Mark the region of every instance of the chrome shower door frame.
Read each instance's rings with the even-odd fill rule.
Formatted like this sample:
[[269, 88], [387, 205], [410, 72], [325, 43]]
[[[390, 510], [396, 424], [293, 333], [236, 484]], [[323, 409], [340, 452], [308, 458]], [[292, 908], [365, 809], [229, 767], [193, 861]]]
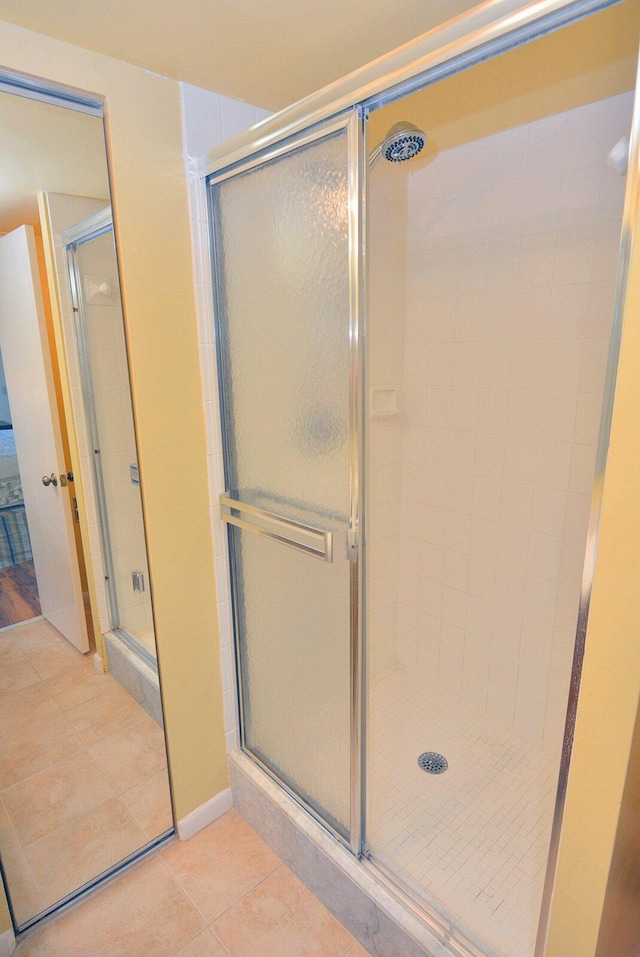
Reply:
[[[225, 489], [231, 487], [230, 464], [232, 460], [230, 434], [231, 427], [228, 404], [225, 400], [224, 331], [219, 276], [221, 256], [217, 240], [211, 188], [231, 177], [254, 169], [334, 133], [345, 131], [347, 146], [349, 328], [348, 332], [350, 413], [348, 441], [350, 498], [349, 528], [344, 542], [336, 541], [336, 534], [315, 528], [299, 526], [265, 511], [236, 501], [226, 493], [219, 496], [223, 520], [230, 526], [249, 528], [240, 515], [245, 514], [254, 521], [252, 530], [325, 561], [344, 558], [350, 562], [350, 666], [351, 670], [350, 729], [350, 816], [348, 840], [328, 821], [251, 750], [246, 741], [246, 719], [243, 701], [243, 666], [240, 653], [239, 629], [240, 613], [237, 590], [231, 587], [238, 710], [241, 749], [318, 822], [356, 855], [360, 855], [363, 824], [364, 790], [362, 779], [364, 760], [362, 742], [364, 691], [362, 644], [364, 593], [363, 487], [363, 450], [360, 438], [363, 432], [363, 364], [364, 284], [363, 277], [364, 237], [363, 182], [366, 159], [364, 148], [364, 111], [355, 107], [293, 136], [286, 136], [265, 150], [259, 148], [233, 165], [224, 160], [209, 167], [206, 178], [211, 250], [215, 332]], [[234, 540], [229, 527], [228, 541], [230, 570], [236, 563]], [[304, 544], [294, 539], [304, 536], [315, 538], [316, 544]]]
[[[538, 0], [529, 4], [515, 0], [494, 0], [464, 14], [261, 122], [208, 152], [203, 175], [207, 180], [259, 164], [263, 160], [317, 135], [318, 126], [344, 115], [346, 110], [359, 110], [366, 121], [368, 113], [477, 64], [616, 5], [621, 0]], [[366, 218], [367, 158], [366, 129], [359, 161], [350, 168], [350, 186], [357, 194], [358, 248], [351, 251], [350, 268], [353, 278], [352, 381], [353, 407], [351, 433], [354, 500], [357, 504], [359, 567], [352, 570], [358, 581], [352, 597], [352, 665], [352, 824], [350, 850], [362, 860], [362, 865], [459, 957], [473, 957], [481, 953], [440, 915], [430, 911], [392, 877], [366, 858], [366, 834], [364, 756], [366, 746], [365, 681], [366, 677], [365, 556], [364, 417], [365, 292], [366, 250], [362, 240]], [[588, 546], [582, 583], [573, 668], [559, 781], [535, 955], [541, 957], [545, 946], [570, 762], [586, 630], [596, 553], [603, 487], [632, 242], [639, 193], [638, 174], [640, 163], [640, 106], [636, 91], [614, 313], [589, 525]], [[318, 815], [282, 782], [277, 782], [318, 821]], [[238, 684], [241, 729], [243, 721], [242, 698]], [[273, 773], [251, 754], [252, 759], [272, 777]], [[223, 446], [227, 426], [222, 408]], [[214, 270], [214, 308], [218, 315]], [[236, 665], [240, 666], [236, 642]]]

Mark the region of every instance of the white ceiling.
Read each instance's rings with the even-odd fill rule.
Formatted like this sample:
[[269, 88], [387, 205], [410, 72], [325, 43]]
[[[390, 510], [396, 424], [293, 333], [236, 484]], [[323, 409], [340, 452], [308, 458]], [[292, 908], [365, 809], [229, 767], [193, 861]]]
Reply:
[[161, 74], [240, 99], [270, 110], [281, 109], [477, 4], [472, 0], [181, 0], [0, 0], [0, 19], [103, 53]]

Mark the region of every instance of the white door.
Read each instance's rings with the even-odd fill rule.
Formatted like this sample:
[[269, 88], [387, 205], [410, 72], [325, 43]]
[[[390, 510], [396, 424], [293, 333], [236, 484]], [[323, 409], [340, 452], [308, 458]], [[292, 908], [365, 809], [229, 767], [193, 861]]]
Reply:
[[[32, 226], [23, 226], [0, 239], [0, 344], [12, 414], [17, 452], [42, 613], [79, 651], [86, 652], [89, 647], [68, 487], [61, 484], [60, 476], [66, 473], [49, 348], [34, 232]], [[44, 486], [42, 478], [53, 474], [58, 483]]]

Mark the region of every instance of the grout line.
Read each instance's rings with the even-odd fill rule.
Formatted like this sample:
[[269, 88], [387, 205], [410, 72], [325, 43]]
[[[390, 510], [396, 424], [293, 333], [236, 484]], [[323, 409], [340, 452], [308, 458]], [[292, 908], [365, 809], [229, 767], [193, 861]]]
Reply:
[[[184, 886], [180, 879], [174, 872], [169, 864], [162, 858], [162, 862], [169, 872], [174, 881], [177, 883], [181, 891], [195, 909], [198, 914], [204, 921], [206, 926], [212, 928], [212, 924], [234, 907], [281, 867], [286, 865], [278, 858], [279, 863], [273, 869], [233, 902], [208, 922], [206, 918], [200, 909]], [[187, 844], [189, 842], [182, 842]]]
[[155, 772], [128, 788], [118, 793], [118, 796], [136, 823], [145, 834], [149, 840], [153, 840], [155, 836], [149, 836], [146, 830], [146, 827], [140, 820], [133, 810], [123, 801], [123, 796], [133, 790], [141, 784], [155, 776], [163, 773], [165, 778], [167, 796], [169, 800], [170, 820], [170, 827], [174, 826], [173, 818], [171, 813], [170, 790], [170, 786], [168, 778], [168, 771], [166, 766]]
[[[138, 726], [151, 720], [155, 726], [161, 731], [164, 729], [157, 725], [153, 718], [146, 712], [143, 710], [144, 714], [140, 717], [135, 719], [132, 723], [123, 728], [119, 729], [91, 744], [87, 744], [86, 746], [88, 750], [110, 740], [116, 736], [125, 732], [127, 732]], [[145, 776], [149, 777], [150, 775]]]
[[142, 830], [140, 826], [124, 803], [120, 799], [120, 795], [115, 793], [94, 806], [83, 811], [63, 822], [49, 831], [28, 843], [20, 843], [26, 853], [26, 851], [42, 841], [53, 836], [57, 832], [76, 823], [93, 814], [105, 805], [114, 800], [119, 800], [128, 816], [132, 819], [132, 822]]
[[226, 947], [214, 929], [210, 924], [208, 928], [216, 941], [228, 957], [233, 957], [230, 951]]
[[208, 925], [208, 926], [212, 928], [213, 923], [219, 919], [240, 903], [282, 867], [288, 870], [290, 869], [278, 858], [280, 862], [275, 868], [262, 878], [249, 890], [243, 894], [232, 904], [214, 918]]
[[[2, 799], [0, 797], [0, 804], [4, 810], [17, 843], [29, 873], [30, 873], [36, 888], [42, 897], [42, 905], [41, 910], [46, 907], [44, 891], [32, 867], [31, 862], [23, 847], [11, 818]], [[9, 872], [6, 873], [7, 883], [6, 890], [10, 897], [10, 886], [11, 882]], [[17, 920], [17, 903], [12, 900], [13, 908]], [[28, 919], [34, 915], [29, 915]]]
[[[25, 657], [25, 653], [18, 643], [9, 635], [10, 643], [11, 644], [7, 644], [7, 647], [14, 646], [18, 653], [20, 657]], [[0, 632], [0, 640], [3, 636], [1, 630]], [[1, 656], [4, 660], [5, 655]], [[9, 660], [8, 661], [2, 663], [9, 663]], [[14, 660], [16, 659], [9, 659]]]
[[11, 695], [20, 693], [31, 689], [35, 690], [37, 686], [49, 697], [57, 709], [57, 713], [62, 714], [63, 712], [58, 703], [53, 696], [45, 683], [38, 677], [38, 681], [23, 687], [4, 693], [0, 693], [0, 704], [3, 699], [8, 699]]
[[52, 637], [51, 641], [29, 650], [23, 650], [18, 640], [14, 639], [15, 643], [20, 647], [24, 654], [28, 656], [55, 646], [60, 646], [61, 642], [66, 640], [60, 636], [57, 637]]
[[[71, 731], [73, 732], [78, 741], [80, 747], [77, 752], [72, 752], [64, 757], [42, 768], [4, 788], [1, 793], [21, 784], [29, 780], [39, 774], [49, 770], [56, 765], [56, 764], [74, 757], [78, 755], [81, 751], [86, 749], [78, 734], [69, 722], [67, 722]], [[58, 717], [63, 716], [62, 711], [50, 717]]]
[[52, 926], [59, 940], [64, 952], [65, 957], [71, 957], [70, 953], [62, 936], [57, 926], [57, 922], [53, 920], [51, 926]]
[[[0, 797], [2, 797], [5, 793], [30, 781], [37, 776], [51, 771], [58, 766], [68, 761], [76, 759], [81, 756], [78, 752], [61, 758], [45, 768], [35, 772], [7, 787], [0, 789]], [[113, 787], [106, 776], [103, 770], [95, 759], [89, 752], [90, 746], [84, 745], [82, 750], [86, 753], [86, 757], [95, 764], [96, 768], [102, 775], [110, 786]]]
[[[95, 701], [99, 698], [113, 692], [114, 688], [107, 687], [106, 689], [97, 691], [95, 695], [92, 695], [84, 700], [71, 705], [59, 705], [63, 713], [68, 714], [69, 712]], [[65, 693], [60, 694], [58, 691], [59, 696], [64, 699]], [[95, 673], [92, 665], [89, 670], [93, 673]], [[47, 687], [47, 681], [42, 683]], [[57, 679], [47, 679], [52, 681]]]
[[[82, 731], [76, 727], [73, 718], [69, 717], [70, 722], [80, 737], [87, 748], [93, 747], [103, 741], [115, 734], [125, 731], [133, 725], [142, 720], [142, 716], [136, 715], [121, 727], [93, 741], [87, 741]], [[87, 705], [91, 705], [98, 700], [118, 693], [117, 689], [108, 689], [97, 696], [63, 711], [65, 715], [69, 716], [71, 712]], [[144, 712], [143, 717], [148, 715], [141, 706], [126, 692], [125, 692], [132, 701]], [[108, 718], [97, 720], [94, 726], [100, 727]]]
[[[80, 746], [78, 751], [60, 759], [0, 791], [0, 802], [5, 811], [19, 851], [33, 879], [35, 886], [45, 900], [44, 890], [33, 869], [27, 850], [42, 840], [50, 837], [62, 828], [69, 826], [90, 815], [110, 801], [117, 799], [124, 811], [131, 820], [132, 824], [139, 829], [146, 842], [149, 838], [146, 831], [122, 799], [121, 795], [163, 769], [154, 772], [119, 793], [98, 761], [90, 751], [91, 747], [119, 733], [125, 732], [144, 722], [149, 717], [145, 714], [130, 724], [90, 745], [83, 740], [63, 709], [52, 695], [47, 683], [62, 676], [65, 672], [43, 679], [30, 661], [31, 666], [38, 677], [38, 681], [26, 687], [40, 687], [51, 700], [57, 709], [53, 717], [63, 716], [66, 723]], [[113, 793], [98, 804], [78, 814], [28, 843], [24, 842], [19, 835], [13, 820], [2, 798], [4, 792], [28, 782], [39, 775], [50, 771], [67, 761], [75, 759], [82, 760], [83, 757], [91, 761]], [[109, 693], [110, 689], [79, 704], [88, 704], [96, 698]], [[69, 668], [66, 672], [79, 670], [82, 664], [78, 664]], [[4, 697], [26, 689], [16, 689], [16, 692], [9, 692]], [[24, 657], [29, 661], [29, 656], [23, 653]], [[50, 905], [44, 903], [40, 909]]]
[[[52, 837], [56, 832], [61, 830], [68, 826], [79, 822], [84, 818], [89, 818], [100, 808], [106, 804], [114, 800], [118, 801], [126, 815], [134, 826], [139, 829], [142, 836], [145, 840], [140, 844], [138, 844], [138, 851], [146, 841], [146, 835], [143, 830], [139, 827], [126, 806], [120, 799], [119, 795], [115, 795], [96, 807], [89, 810], [69, 821], [40, 838], [28, 846], [32, 847], [40, 841]], [[36, 879], [43, 893], [45, 900], [45, 907], [50, 907], [59, 903], [59, 901], [70, 894], [76, 893], [79, 887], [98, 876], [106, 871], [118, 866], [124, 859], [120, 856], [113, 862], [104, 866], [98, 873], [93, 875], [93, 878], [89, 878], [81, 884], [74, 883], [73, 888], [64, 892], [61, 896], [57, 896], [52, 900], [48, 900], [43, 888], [36, 875]], [[86, 899], [83, 895], [76, 903], [80, 904]], [[107, 836], [110, 836], [112, 832], [110, 830]], [[117, 877], [117, 872], [112, 876]], [[61, 872], [57, 869], [57, 875]], [[100, 887], [95, 889], [99, 891]]]
[[[36, 676], [36, 681], [32, 681], [28, 684], [17, 688], [10, 688], [3, 692], [0, 692], [0, 699], [5, 698], [14, 693], [25, 690], [30, 687], [33, 687], [41, 681], [40, 677], [27, 655], [23, 653], [22, 658], [16, 660], [20, 663], [24, 660], [28, 661], [29, 666]], [[10, 666], [12, 662], [6, 662], [5, 667]]]

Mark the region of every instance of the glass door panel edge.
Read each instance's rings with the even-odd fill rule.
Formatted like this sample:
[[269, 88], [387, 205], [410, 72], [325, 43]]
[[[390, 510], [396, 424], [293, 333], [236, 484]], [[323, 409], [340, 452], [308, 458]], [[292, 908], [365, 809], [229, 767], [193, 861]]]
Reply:
[[352, 718], [351, 708], [352, 604], [354, 600], [350, 546], [354, 507], [353, 424], [353, 276], [354, 220], [352, 212], [354, 124], [362, 125], [355, 111], [233, 170], [209, 179], [213, 231], [214, 269], [227, 494], [220, 499], [228, 528], [244, 746], [343, 840], [351, 842]]

